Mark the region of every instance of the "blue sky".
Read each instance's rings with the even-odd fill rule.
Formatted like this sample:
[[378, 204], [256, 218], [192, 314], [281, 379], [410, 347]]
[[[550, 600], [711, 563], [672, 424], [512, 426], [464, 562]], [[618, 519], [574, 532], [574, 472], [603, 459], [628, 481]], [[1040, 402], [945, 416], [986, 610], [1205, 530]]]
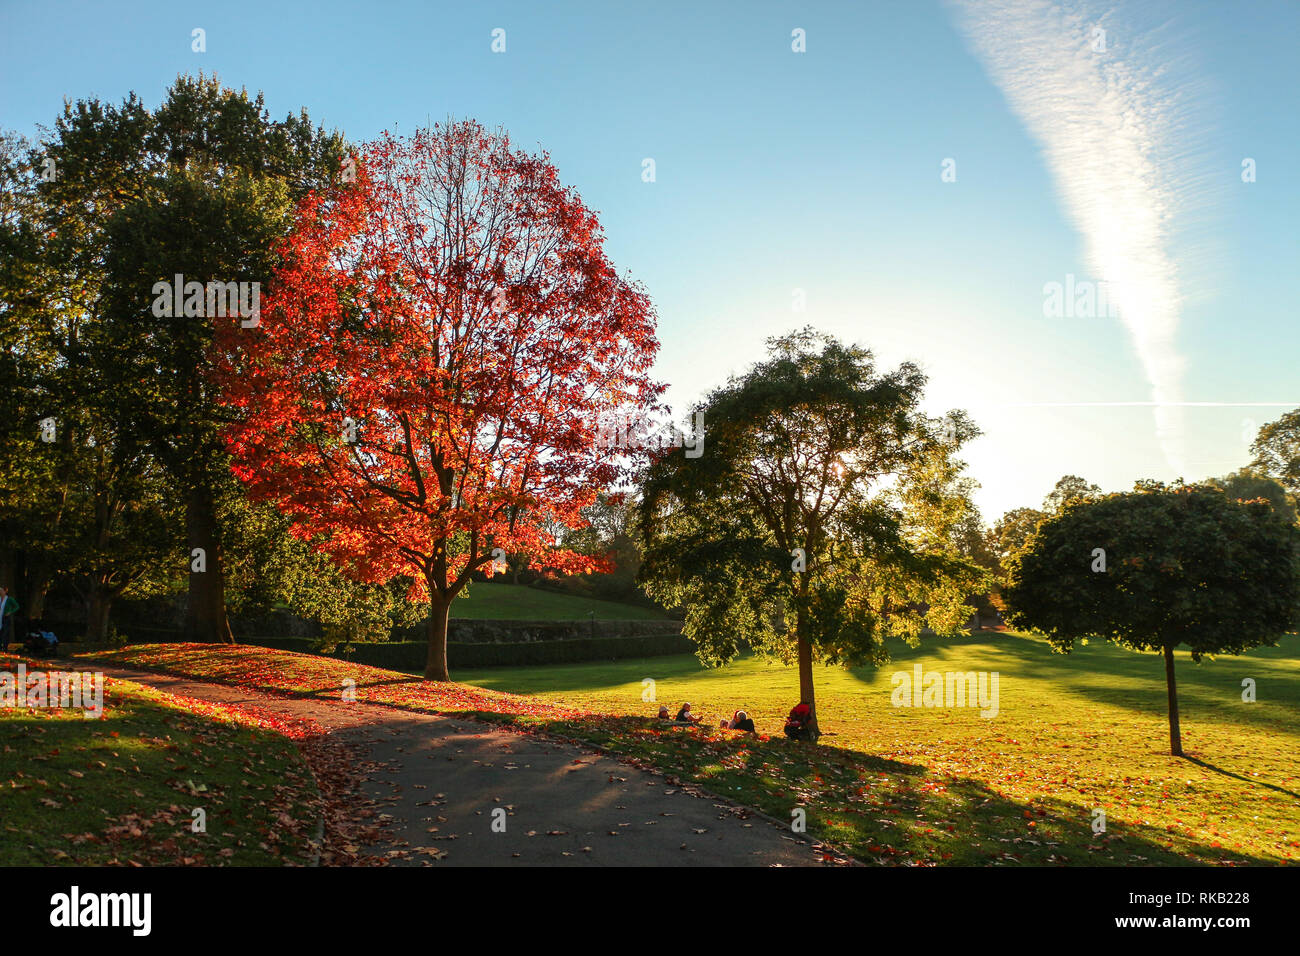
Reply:
[[[600, 215], [614, 261], [645, 285], [658, 307], [662, 348], [657, 370], [678, 409], [762, 356], [765, 338], [807, 323], [872, 348], [884, 364], [914, 359], [930, 373], [929, 408], [967, 407], [986, 433], [965, 452], [987, 521], [1015, 505], [1037, 505], [1062, 473], [1076, 473], [1115, 491], [1142, 477], [1202, 479], [1245, 465], [1253, 430], [1285, 407], [1180, 407], [1161, 419], [1151, 407], [1050, 407], [1044, 403], [1179, 401], [1300, 404], [1300, 199], [1294, 163], [1300, 152], [1300, 3], [944, 3], [919, 0], [873, 3], [319, 3], [0, 3], [0, 124], [32, 137], [59, 112], [63, 97], [120, 99], [134, 89], [152, 106], [179, 72], [214, 71], [229, 85], [263, 91], [275, 116], [306, 106], [314, 120], [358, 140], [455, 115], [505, 127], [519, 144], [549, 150], [562, 175]], [[1045, 283], [1120, 280], [1127, 307], [1117, 316], [1045, 316]], [[491, 52], [492, 29], [506, 30], [506, 53]], [[191, 52], [193, 28], [206, 30], [206, 53]], [[1242, 159], [1256, 160], [1256, 182], [1241, 182]], [[806, 53], [791, 51], [792, 29], [806, 31]], [[642, 159], [655, 159], [656, 182], [642, 182]], [[942, 162], [955, 159], [956, 181], [942, 182]]]

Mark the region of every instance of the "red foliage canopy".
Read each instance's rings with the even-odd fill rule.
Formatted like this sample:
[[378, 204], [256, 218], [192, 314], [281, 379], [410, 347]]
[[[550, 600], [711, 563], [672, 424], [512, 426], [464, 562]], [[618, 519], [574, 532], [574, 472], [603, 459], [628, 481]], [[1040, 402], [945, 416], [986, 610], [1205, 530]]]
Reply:
[[579, 510], [620, 479], [629, 458], [597, 448], [596, 433], [603, 416], [653, 408], [663, 388], [648, 377], [657, 348], [653, 307], [640, 287], [620, 277], [604, 252], [601, 226], [575, 193], [561, 185], [550, 158], [513, 149], [505, 135], [462, 121], [399, 139], [387, 135], [360, 150], [355, 179], [304, 200], [256, 329], [227, 323], [219, 331], [221, 387], [240, 415], [227, 434], [237, 473], [256, 498], [273, 501], [295, 520], [296, 533], [315, 541], [360, 580], [383, 581], [404, 573], [416, 578], [415, 594], [445, 605], [464, 586], [470, 571], [492, 562], [494, 550], [545, 556], [545, 565], [569, 572], [592, 569], [593, 559], [557, 549], [546, 527], [584, 525]]

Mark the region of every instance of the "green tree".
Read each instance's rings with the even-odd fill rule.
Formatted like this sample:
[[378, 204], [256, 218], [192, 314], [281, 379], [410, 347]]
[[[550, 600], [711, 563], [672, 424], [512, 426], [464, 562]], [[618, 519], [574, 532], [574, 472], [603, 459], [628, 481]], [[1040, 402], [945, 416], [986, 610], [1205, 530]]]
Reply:
[[1059, 513], [1066, 505], [1078, 500], [1093, 500], [1101, 495], [1101, 488], [1076, 475], [1066, 475], [1061, 478], [1044, 500], [1043, 509], [1047, 514]]
[[1295, 522], [1298, 518], [1295, 502], [1280, 482], [1250, 468], [1244, 468], [1223, 477], [1211, 480], [1211, 484], [1222, 489], [1232, 499], [1245, 501], [1259, 499], [1267, 500], [1277, 512], [1289, 521]]
[[641, 564], [641, 557], [630, 526], [637, 505], [624, 493], [600, 492], [593, 504], [583, 508], [581, 514], [589, 524], [576, 529], [566, 529], [561, 533], [562, 546], [602, 562], [603, 568], [579, 575], [542, 577], [539, 582], [543, 587], [563, 593], [652, 607], [657, 606], [636, 583]]
[[276, 262], [277, 243], [287, 233], [297, 199], [341, 174], [343, 151], [341, 137], [313, 128], [305, 113], [273, 122], [260, 98], [225, 88], [214, 78], [179, 77], [158, 109], [151, 114], [133, 94], [118, 108], [91, 99], [67, 104], [42, 149], [58, 170], [57, 179], [39, 184], [52, 260], [58, 267], [55, 301], [67, 301], [75, 318], [71, 334], [62, 336], [60, 368], [74, 369], [87, 386], [82, 391], [115, 435], [128, 435], [160, 464], [185, 505], [184, 543], [173, 541], [175, 562], [184, 568], [197, 548], [205, 556], [203, 572], [190, 574], [186, 632], [194, 640], [229, 640], [220, 500], [229, 469], [219, 432], [227, 413], [209, 378], [214, 319], [206, 314], [156, 315], [156, 283], [183, 275], [186, 282], [266, 283]]
[[999, 558], [990, 545], [989, 531], [985, 526], [979, 510], [972, 500], [968, 500], [965, 513], [953, 530], [952, 543], [955, 551], [975, 565], [987, 572], [986, 590], [968, 596], [967, 602], [978, 615], [993, 615], [1000, 607], [994, 600], [1000, 563]]
[[66, 498], [77, 459], [76, 430], [74, 426], [77, 370], [70, 365], [67, 341], [75, 341], [76, 328], [52, 263], [50, 231], [45, 224], [39, 186], [45, 170], [41, 157], [24, 138], [8, 132], [0, 138], [0, 408], [5, 409], [0, 419], [0, 575], [6, 583], [26, 583], [22, 599], [26, 615], [40, 618], [49, 581], [68, 556], [60, 546]]
[[1008, 580], [1013, 558], [1021, 552], [1041, 521], [1047, 516], [1038, 509], [1023, 507], [1010, 510], [1001, 516], [985, 534], [985, 542], [988, 553], [994, 557], [994, 583], [991, 589], [990, 601], [998, 611], [1006, 611], [1006, 604], [1003, 592]]
[[1009, 570], [1011, 559], [1021, 551], [1046, 515], [1043, 511], [1031, 508], [1021, 507], [1009, 511], [997, 520], [987, 536], [987, 543], [990, 550], [997, 558], [1000, 569], [1004, 577]]
[[950, 413], [946, 420], [928, 419], [919, 410], [925, 378], [913, 364], [878, 373], [871, 352], [806, 330], [769, 341], [770, 358], [707, 396], [701, 407], [706, 439], [698, 458], [677, 447], [656, 455], [645, 474], [635, 523], [644, 561], [639, 578], [649, 594], [667, 607], [685, 607], [685, 629], [705, 664], [719, 665], [733, 658], [744, 644], [798, 666], [801, 698], [815, 709], [812, 663], [881, 663], [889, 658], [883, 638], [892, 634], [916, 642], [925, 623], [946, 634], [958, 630], [970, 616], [965, 597], [979, 590], [986, 576], [952, 544], [970, 505], [953, 452], [978, 432], [962, 413]]
[[1182, 756], [1173, 649], [1186, 644], [1197, 663], [1204, 655], [1239, 654], [1252, 647], [1275, 644], [1278, 636], [1300, 625], [1300, 530], [1266, 503], [1233, 501], [1219, 489], [1206, 486], [1172, 487], [1146, 482], [1133, 492], [1076, 502], [1045, 521], [1014, 563], [1011, 582], [1005, 593], [1013, 624], [1042, 631], [1056, 650], [1068, 653], [1077, 639], [1100, 638], [1140, 651], [1162, 652], [1167, 686], [1171, 755]]
[[228, 569], [228, 598], [232, 613], [253, 618], [285, 607], [304, 618], [321, 624], [331, 640], [387, 640], [393, 628], [413, 625], [428, 615], [428, 603], [409, 599], [412, 579], [399, 577], [385, 584], [363, 584], [344, 575], [329, 556], [295, 534], [291, 521], [271, 505], [250, 502], [232, 475], [228, 486], [222, 486], [218, 510], [231, 557]]
[[86, 641], [106, 639], [112, 604], [120, 597], [148, 597], [173, 589], [181, 580], [173, 542], [183, 513], [176, 506], [175, 490], [160, 465], [131, 433], [118, 433], [99, 417], [86, 415], [84, 447], [79, 448], [68, 489], [59, 539], [60, 567], [86, 604]]
[[144, 540], [141, 533], [158, 531], [157, 495], [149, 496], [144, 488], [153, 478], [144, 448], [113, 427], [112, 410], [99, 393], [99, 380], [86, 356], [86, 327], [93, 319], [92, 284], [82, 280], [72, 240], [77, 228], [60, 219], [55, 201], [64, 171], [53, 158], [9, 134], [0, 150], [0, 331], [4, 416], [0, 433], [0, 564], [8, 567], [6, 578], [22, 577], [26, 615], [42, 618], [48, 586], [58, 577], [70, 577], [87, 604], [89, 637], [101, 637], [112, 599], [156, 570], [158, 539]]
[[1278, 482], [1296, 499], [1300, 499], [1300, 408], [1286, 413], [1276, 421], [1263, 425], [1251, 447], [1255, 468]]

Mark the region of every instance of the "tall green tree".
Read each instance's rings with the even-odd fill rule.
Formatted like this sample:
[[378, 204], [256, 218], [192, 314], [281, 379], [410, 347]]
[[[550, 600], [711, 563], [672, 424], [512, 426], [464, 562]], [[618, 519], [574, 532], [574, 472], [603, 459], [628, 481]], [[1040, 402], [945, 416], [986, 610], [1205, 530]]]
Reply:
[[65, 364], [91, 380], [82, 392], [119, 435], [127, 435], [159, 463], [185, 503], [184, 544], [174, 543], [176, 564], [191, 567], [186, 631], [193, 640], [229, 640], [219, 489], [230, 473], [219, 431], [227, 416], [221, 398], [210, 382], [214, 320], [240, 322], [243, 316], [212, 317], [212, 304], [159, 316], [155, 284], [182, 275], [184, 283], [235, 282], [264, 288], [277, 261], [277, 243], [288, 232], [295, 203], [309, 191], [337, 179], [343, 170], [344, 145], [340, 137], [312, 127], [306, 113], [272, 121], [261, 99], [201, 76], [178, 78], [157, 110], [150, 113], [133, 94], [118, 108], [92, 99], [66, 105], [42, 151], [59, 172], [56, 180], [39, 185], [55, 255], [77, 318], [74, 341], [68, 337]]
[[54, 578], [65, 577], [86, 602], [88, 639], [103, 638], [112, 601], [130, 590], [141, 593], [168, 577], [164, 565], [172, 545], [171, 499], [175, 497], [147, 449], [101, 392], [101, 374], [89, 357], [87, 329], [95, 322], [93, 284], [80, 280], [75, 227], [60, 218], [57, 202], [61, 172], [54, 159], [8, 135], [0, 152], [0, 262], [0, 348], [5, 415], [0, 427], [0, 561], [10, 584], [21, 566], [25, 609], [29, 618], [44, 616], [46, 592]]
[[[0, 437], [0, 494], [6, 505], [0, 524], [0, 549], [23, 556], [26, 610], [31, 618], [45, 615], [45, 593], [54, 579], [64, 577], [86, 602], [87, 639], [103, 638], [112, 601], [126, 592], [148, 593], [170, 577], [166, 567], [174, 530], [173, 491], [147, 449], [102, 391], [103, 371], [91, 359], [89, 331], [98, 318], [98, 211], [106, 207], [100, 193], [119, 187], [114, 170], [73, 170], [86, 178], [74, 215], [68, 215], [67, 169], [60, 169], [58, 157], [6, 136], [1, 182], [3, 265], [0, 274], [0, 309], [3, 313], [6, 414]], [[116, 119], [128, 126], [138, 107], [129, 100]]]
[[[87, 573], [86, 560], [111, 553], [95, 544], [116, 519], [112, 509], [93, 515], [76, 511], [115, 493], [105, 482], [133, 482], [149, 471], [140, 443], [132, 438], [122, 447], [106, 447], [130, 431], [113, 420], [117, 411], [102, 384], [115, 370], [96, 366], [88, 352], [92, 328], [103, 317], [104, 227], [107, 219], [145, 174], [137, 145], [148, 122], [148, 112], [134, 94], [117, 107], [92, 100], [66, 105], [54, 131], [30, 150], [26, 162], [33, 188], [26, 207], [35, 241], [35, 273], [18, 309], [22, 343], [18, 355], [20, 389], [30, 398], [14, 421], [27, 448], [10, 460], [37, 471], [27, 487], [39, 502], [38, 510], [21, 516], [19, 537], [27, 555], [27, 608], [33, 617], [43, 616], [46, 591], [58, 576]], [[114, 466], [97, 468], [97, 459], [107, 452]]]
[[78, 401], [80, 371], [75, 365], [78, 310], [62, 282], [54, 233], [47, 224], [41, 194], [42, 180], [57, 173], [23, 137], [6, 133], [0, 140], [0, 406], [5, 410], [0, 419], [0, 573], [7, 584], [25, 584], [21, 598], [27, 616], [41, 617], [49, 581], [68, 560], [63, 523], [72, 475], [77, 465], [82, 416]]
[[1273, 645], [1281, 634], [1300, 627], [1300, 530], [1263, 501], [1240, 502], [1209, 486], [1171, 487], [1143, 481], [1134, 492], [1076, 502], [1045, 521], [1013, 564], [1011, 583], [1003, 594], [1011, 608], [1010, 623], [1043, 632], [1055, 649], [1068, 654], [1076, 640], [1098, 637], [1140, 651], [1159, 651], [1164, 657], [1171, 755], [1183, 756], [1173, 650], [1185, 645], [1197, 663], [1206, 655], [1237, 654], [1256, 646]]
[[1300, 500], [1300, 408], [1286, 413], [1274, 422], [1268, 423], [1260, 429], [1251, 447], [1255, 468], [1281, 484], [1294, 499]]
[[688, 457], [685, 448], [670, 449], [654, 457], [644, 476], [636, 523], [643, 559], [640, 579], [649, 594], [665, 606], [685, 608], [685, 629], [703, 662], [717, 666], [734, 657], [744, 644], [798, 666], [801, 698], [816, 712], [813, 660], [848, 664], [888, 660], [884, 637], [894, 634], [916, 642], [925, 623], [944, 634], [958, 630], [970, 616], [964, 599], [981, 588], [986, 576], [954, 543], [970, 506], [955, 450], [978, 431], [961, 412], [942, 420], [927, 418], [919, 409], [926, 377], [913, 364], [879, 372], [870, 351], [805, 330], [769, 341], [770, 358], [708, 395], [699, 408], [706, 433], [699, 457]]

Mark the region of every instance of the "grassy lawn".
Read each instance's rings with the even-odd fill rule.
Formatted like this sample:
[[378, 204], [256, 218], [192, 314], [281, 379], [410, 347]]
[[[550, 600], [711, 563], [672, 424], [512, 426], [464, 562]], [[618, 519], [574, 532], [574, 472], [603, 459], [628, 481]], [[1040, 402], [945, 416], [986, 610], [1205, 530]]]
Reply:
[[[880, 669], [818, 669], [819, 714], [828, 745], [921, 769], [926, 777], [951, 776], [980, 785], [1029, 808], [1045, 808], [1084, 831], [1095, 807], [1105, 810], [1110, 835], [1136, 826], [1155, 831], [1174, 848], [1228, 849], [1261, 861], [1300, 861], [1300, 637], [1288, 636], [1276, 647], [1195, 665], [1185, 653], [1178, 655], [1178, 682], [1184, 746], [1191, 762], [1168, 757], [1165, 687], [1160, 659], [1093, 642], [1069, 655], [1056, 655], [1039, 639], [1014, 633], [983, 632], [970, 637], [926, 640], [917, 650], [898, 642], [891, 648], [895, 662]], [[623, 714], [648, 714], [654, 705], [642, 702], [643, 678], [654, 678], [657, 698], [675, 707], [684, 699], [712, 722], [740, 707], [755, 717], [760, 732], [779, 734], [784, 715], [798, 696], [794, 670], [749, 657], [717, 671], [704, 670], [691, 656], [534, 668], [499, 668], [455, 675], [457, 679], [492, 689], [529, 694], [575, 706]], [[919, 663], [925, 671], [999, 671], [999, 713], [990, 720], [974, 709], [891, 707], [892, 675]], [[1258, 699], [1253, 705], [1241, 701], [1242, 679], [1256, 680]]]
[[[319, 815], [315, 785], [297, 749], [272, 719], [176, 697], [129, 682], [105, 679], [103, 717], [88, 720], [79, 709], [0, 707], [0, 865], [114, 864], [255, 865], [307, 864]], [[192, 833], [193, 809], [206, 812], [206, 833]], [[13, 672], [17, 660], [0, 656], [0, 668]], [[45, 666], [28, 661], [29, 670]]]
[[[783, 819], [802, 807], [811, 832], [839, 843], [864, 860], [912, 864], [1275, 864], [1300, 860], [1300, 762], [1295, 755], [1300, 729], [1300, 638], [1289, 637], [1278, 647], [1200, 665], [1178, 655], [1184, 742], [1192, 761], [1169, 758], [1160, 660], [1096, 643], [1062, 657], [1034, 637], [985, 631], [972, 637], [931, 639], [916, 650], [898, 645], [894, 663], [878, 671], [819, 669], [817, 677], [825, 746], [792, 743], [779, 736], [779, 727], [798, 690], [794, 671], [751, 658], [708, 672], [689, 657], [459, 673], [459, 684], [438, 685], [392, 671], [261, 648], [176, 645], [130, 647], [111, 656], [122, 661], [220, 681], [336, 699], [343, 678], [357, 680], [358, 697], [413, 709], [470, 714], [593, 743]], [[893, 708], [891, 674], [920, 662], [925, 670], [999, 672], [999, 714], [988, 720], [973, 709]], [[641, 701], [643, 678], [654, 678], [659, 701], [689, 700], [710, 720], [741, 707], [755, 715], [761, 735], [755, 739], [716, 730], [667, 728], [650, 718], [658, 705]], [[1259, 701], [1248, 705], [1239, 699], [1244, 676], [1257, 680]], [[1091, 832], [1096, 808], [1106, 811], [1106, 833]]]
[[459, 598], [452, 604], [450, 617], [454, 619], [481, 620], [532, 620], [587, 621], [594, 610], [596, 620], [665, 620], [669, 616], [653, 608], [561, 594], [527, 586], [493, 582], [475, 582], [470, 585], [468, 597]]

